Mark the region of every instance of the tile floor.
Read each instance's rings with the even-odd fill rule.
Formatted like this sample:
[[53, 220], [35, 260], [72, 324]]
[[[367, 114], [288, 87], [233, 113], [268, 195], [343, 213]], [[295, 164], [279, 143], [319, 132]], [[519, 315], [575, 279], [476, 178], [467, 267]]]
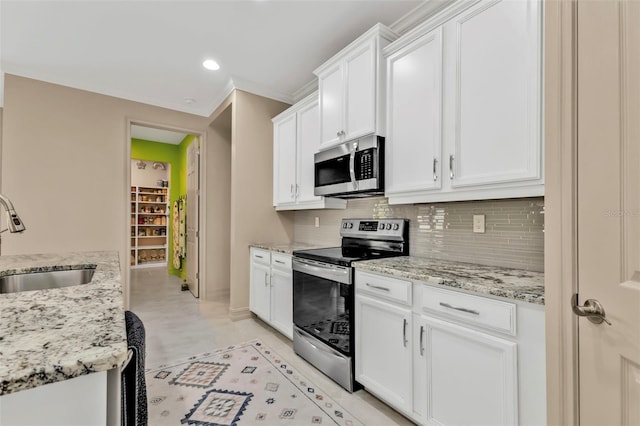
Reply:
[[350, 394], [296, 355], [293, 351], [291, 341], [258, 319], [248, 319], [234, 322], [228, 319], [228, 299], [217, 302], [201, 301], [196, 299], [187, 291], [180, 291], [181, 279], [167, 275], [165, 267], [154, 268], [134, 269], [131, 273], [131, 310], [142, 319], [146, 330], [146, 363], [148, 368], [176, 359], [209, 351], [218, 348], [258, 338], [288, 360], [296, 369], [328, 394], [366, 425], [375, 426], [408, 425], [414, 424], [363, 390]]

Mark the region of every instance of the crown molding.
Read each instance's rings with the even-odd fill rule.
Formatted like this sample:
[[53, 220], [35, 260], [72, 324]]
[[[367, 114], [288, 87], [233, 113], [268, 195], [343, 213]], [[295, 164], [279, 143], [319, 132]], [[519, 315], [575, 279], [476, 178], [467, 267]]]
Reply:
[[460, 0], [426, 0], [390, 25], [389, 28], [399, 35], [403, 35], [423, 22], [454, 3]]
[[293, 93], [293, 98], [296, 103], [305, 98], [317, 90], [318, 90], [318, 80], [319, 79], [315, 78], [310, 81], [299, 89]]

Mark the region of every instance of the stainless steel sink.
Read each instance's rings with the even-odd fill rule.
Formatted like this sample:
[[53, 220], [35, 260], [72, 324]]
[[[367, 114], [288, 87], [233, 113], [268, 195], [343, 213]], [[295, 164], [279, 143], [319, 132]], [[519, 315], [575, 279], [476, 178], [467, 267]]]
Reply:
[[56, 288], [86, 284], [90, 283], [96, 268], [86, 268], [82, 269], [53, 271], [18, 274], [0, 277], [0, 293], [8, 293]]

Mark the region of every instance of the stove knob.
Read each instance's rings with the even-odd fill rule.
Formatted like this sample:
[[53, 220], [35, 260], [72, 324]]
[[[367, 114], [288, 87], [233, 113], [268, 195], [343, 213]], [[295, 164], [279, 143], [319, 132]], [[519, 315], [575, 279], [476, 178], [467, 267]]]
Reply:
[[386, 226], [386, 230], [390, 230], [392, 226], [391, 223], [387, 223]]
[[347, 224], [345, 221], [342, 225], [342, 228], [345, 229], [347, 228]]
[[393, 226], [393, 230], [399, 230], [399, 224], [395, 223]]
[[380, 230], [384, 230], [385, 226], [384, 223], [380, 223], [378, 229]]
[[349, 222], [347, 224], [347, 228], [350, 229], [354, 228], [353, 227], [353, 223]]

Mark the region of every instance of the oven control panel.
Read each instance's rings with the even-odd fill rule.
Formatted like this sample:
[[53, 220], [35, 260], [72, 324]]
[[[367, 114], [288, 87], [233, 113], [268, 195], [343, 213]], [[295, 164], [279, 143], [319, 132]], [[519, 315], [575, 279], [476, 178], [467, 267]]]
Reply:
[[405, 227], [408, 227], [408, 219], [342, 219], [342, 221], [340, 233], [342, 237], [381, 239], [396, 237], [402, 237], [405, 231]]

